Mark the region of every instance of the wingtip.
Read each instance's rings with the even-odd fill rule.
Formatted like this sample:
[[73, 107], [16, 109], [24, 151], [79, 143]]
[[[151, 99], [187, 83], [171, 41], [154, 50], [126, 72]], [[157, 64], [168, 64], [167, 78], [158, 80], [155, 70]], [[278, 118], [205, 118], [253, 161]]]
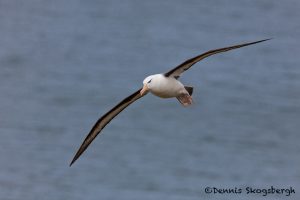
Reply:
[[263, 40], [261, 41], [266, 41], [274, 39], [272, 38], [268, 38]]
[[[273, 39], [274, 38], [269, 38], [265, 39], [252, 42], [246, 43], [241, 45], [237, 45], [238, 47], [239, 48], [245, 46], [247, 46], [260, 43], [263, 42]], [[236, 47], [235, 45], [234, 47]]]
[[263, 42], [274, 39], [272, 38], [268, 38], [266, 39], [261, 40], [254, 42], [253, 43], [253, 44]]
[[76, 160], [72, 160], [70, 164], [69, 163], [69, 167], [71, 167], [75, 161]]
[[76, 153], [74, 157], [69, 165], [71, 167], [80, 156], [82, 152], [80, 150], [82, 149], [80, 148], [77, 153]]
[[71, 162], [70, 161], [69, 167], [71, 167], [77, 159], [74, 157]]

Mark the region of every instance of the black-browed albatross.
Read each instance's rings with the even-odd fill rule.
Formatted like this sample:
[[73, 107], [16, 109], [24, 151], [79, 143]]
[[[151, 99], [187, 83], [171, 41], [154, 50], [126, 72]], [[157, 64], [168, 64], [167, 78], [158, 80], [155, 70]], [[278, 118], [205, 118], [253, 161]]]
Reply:
[[124, 109], [132, 103], [147, 94], [149, 91], [156, 96], [163, 98], [169, 98], [176, 97], [180, 103], [184, 106], [188, 106], [192, 104], [192, 97], [193, 87], [184, 86], [178, 79], [183, 72], [187, 70], [196, 63], [209, 56], [216, 54], [243, 47], [270, 40], [271, 39], [266, 39], [258, 41], [236, 45], [228, 47], [211, 50], [192, 58], [187, 60], [173, 69], [163, 74], [159, 74], [151, 75], [145, 78], [143, 82], [143, 87], [138, 90], [123, 100], [100, 118], [95, 124], [83, 142], [70, 164], [70, 166], [76, 161], [100, 132], [108, 123]]

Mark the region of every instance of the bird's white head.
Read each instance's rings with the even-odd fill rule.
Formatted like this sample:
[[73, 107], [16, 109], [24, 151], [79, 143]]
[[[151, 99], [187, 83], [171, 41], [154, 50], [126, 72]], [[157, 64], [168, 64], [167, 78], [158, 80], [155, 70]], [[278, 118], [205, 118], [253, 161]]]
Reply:
[[152, 90], [150, 89], [153, 87], [153, 83], [154, 83], [157, 76], [158, 75], [151, 75], [147, 77], [143, 80], [143, 87], [141, 91], [140, 92], [141, 95], [143, 95]]

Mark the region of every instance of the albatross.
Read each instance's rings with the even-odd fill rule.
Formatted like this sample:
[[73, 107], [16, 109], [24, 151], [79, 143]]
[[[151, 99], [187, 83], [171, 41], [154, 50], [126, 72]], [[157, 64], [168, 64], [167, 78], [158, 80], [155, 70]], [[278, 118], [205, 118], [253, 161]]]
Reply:
[[137, 100], [144, 96], [149, 92], [153, 93], [152, 94], [161, 98], [177, 98], [180, 103], [185, 107], [191, 105], [193, 101], [192, 99], [193, 87], [188, 86], [184, 86], [178, 79], [182, 73], [191, 68], [195, 64], [203, 59], [212, 55], [247, 46], [259, 43], [266, 41], [271, 39], [262, 40], [221, 48], [208, 51], [202, 54], [196, 56], [187, 60], [181, 64], [166, 73], [151, 75], [147, 77], [143, 80], [143, 87], [124, 99], [118, 104], [106, 113], [96, 122], [76, 153], [70, 164], [70, 166], [78, 159], [104, 127], [115, 117], [122, 111], [131, 104]]

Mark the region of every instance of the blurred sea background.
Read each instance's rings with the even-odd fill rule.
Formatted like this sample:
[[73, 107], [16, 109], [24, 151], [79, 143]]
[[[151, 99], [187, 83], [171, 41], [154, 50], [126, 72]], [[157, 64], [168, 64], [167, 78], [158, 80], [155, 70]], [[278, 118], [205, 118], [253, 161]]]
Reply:
[[[232, 198], [249, 199], [299, 199], [300, 195], [300, 131], [300, 11], [300, 0], [275, 1], [267, 0], [198, 1], [168, 0], [164, 1], [112, 0], [25, 0], [0, 0], [0, 198], [4, 200], [80, 200], [84, 199], [95, 200], [154, 200], [158, 199], [171, 200], [228, 199]], [[142, 86], [142, 81], [147, 75], [166, 72], [189, 58], [208, 50], [272, 37], [274, 39], [266, 42], [207, 58], [185, 73], [180, 79], [184, 84], [194, 86], [194, 105], [185, 109], [174, 99], [160, 99], [150, 94], [131, 105], [107, 126], [77, 162], [70, 169], [69, 164], [77, 149], [98, 118], [120, 101]], [[293, 187], [297, 193], [289, 197], [271, 194], [265, 197], [260, 194], [206, 194], [204, 190], [206, 186], [222, 188], [268, 188], [272, 186], [279, 188]]]

